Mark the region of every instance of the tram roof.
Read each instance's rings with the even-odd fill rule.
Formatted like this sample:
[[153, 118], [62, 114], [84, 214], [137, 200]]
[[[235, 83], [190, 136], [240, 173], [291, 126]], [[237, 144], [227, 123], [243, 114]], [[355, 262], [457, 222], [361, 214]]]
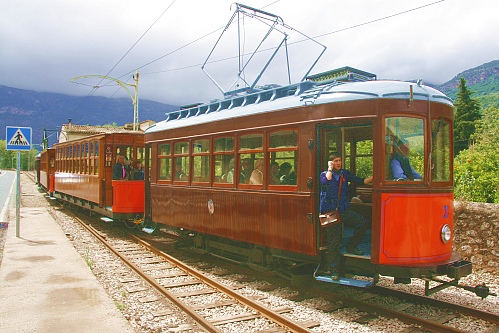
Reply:
[[303, 106], [360, 100], [381, 99], [410, 99], [412, 86], [412, 100], [427, 100], [453, 106], [452, 100], [441, 92], [431, 87], [412, 82], [381, 80], [376, 81], [354, 82], [335, 82], [327, 84], [319, 84], [309, 81], [283, 87], [277, 87], [248, 94], [215, 101], [172, 112], [167, 114], [167, 119], [159, 122], [148, 128], [145, 133], [149, 133], [201, 124], [216, 121], [264, 113]]

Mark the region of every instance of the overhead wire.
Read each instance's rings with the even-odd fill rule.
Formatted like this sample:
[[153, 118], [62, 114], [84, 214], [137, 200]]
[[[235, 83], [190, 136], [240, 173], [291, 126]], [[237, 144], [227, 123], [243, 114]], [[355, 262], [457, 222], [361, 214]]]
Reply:
[[[135, 42], [125, 53], [111, 69], [107, 73], [105, 76], [109, 76], [111, 73], [123, 60], [144, 37], [153, 27], [163, 16], [173, 5], [177, 0], [173, 0], [159, 16], [145, 31]], [[103, 78], [95, 85], [88, 85], [92, 87], [92, 89], [87, 95], [79, 104], [74, 110], [75, 111], [79, 109], [86, 101], [89, 97], [93, 95], [99, 86], [104, 80]], [[111, 97], [115, 95], [120, 89], [119, 87]], [[88, 116], [80, 120], [80, 121], [85, 120]]]
[[[356, 28], [388, 19], [405, 14], [444, 2], [446, 0], [439, 0], [431, 3], [420, 6], [376, 19], [354, 25], [340, 29], [315, 36], [311, 38], [317, 39], [333, 34]], [[176, 52], [212, 34], [217, 31], [221, 30], [223, 28], [219, 28], [179, 48], [173, 51], [143, 65], [138, 68], [143, 68]], [[201, 66], [203, 64], [194, 64], [192, 65], [160, 71], [148, 72], [142, 74], [156, 74], [175, 71], [187, 69]], [[209, 61], [208, 64], [212, 64], [218, 62], [230, 60], [238, 58], [238, 56], [232, 56], [221, 59]], [[288, 43], [288, 45], [292, 45], [304, 42], [308, 39], [302, 39], [294, 42]], [[270, 51], [275, 50], [275, 46], [270, 48], [259, 50], [258, 53]], [[264, 8], [271, 5], [281, 0], [278, 0], [262, 8]], [[132, 72], [128, 72], [126, 75]]]

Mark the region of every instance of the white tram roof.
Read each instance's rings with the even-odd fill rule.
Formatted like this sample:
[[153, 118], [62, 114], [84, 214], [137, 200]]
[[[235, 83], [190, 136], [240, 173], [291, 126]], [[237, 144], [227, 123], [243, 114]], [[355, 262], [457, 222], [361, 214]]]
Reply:
[[441, 92], [431, 87], [412, 82], [380, 80], [359, 82], [350, 82], [346, 83], [338, 82], [327, 84], [319, 84], [309, 81], [283, 87], [279, 87], [239, 96], [235, 96], [222, 100], [218, 100], [173, 112], [167, 114], [167, 119], [159, 122], [148, 128], [145, 133], [151, 133], [175, 128], [179, 128], [222, 120], [292, 108], [300, 106], [373, 99], [410, 99], [410, 90], [412, 85], [413, 100], [427, 100], [452, 106], [452, 100]]

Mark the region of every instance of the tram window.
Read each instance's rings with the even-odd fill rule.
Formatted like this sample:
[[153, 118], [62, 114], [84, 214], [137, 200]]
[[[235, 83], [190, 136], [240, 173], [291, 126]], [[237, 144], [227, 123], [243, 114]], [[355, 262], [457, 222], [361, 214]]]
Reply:
[[410, 180], [421, 181], [424, 177], [424, 123], [422, 119], [411, 117], [391, 117], [385, 119], [385, 174], [386, 180]]
[[373, 173], [373, 140], [370, 139], [366, 140], [362, 140], [349, 142], [345, 142], [344, 146], [345, 158], [344, 163], [344, 167], [348, 168], [358, 176], [364, 178], [370, 177]]
[[[240, 168], [239, 183], [244, 184], [248, 184], [252, 183], [255, 185], [260, 185], [265, 181], [263, 176], [265, 173], [264, 167], [263, 140], [263, 134], [259, 133], [253, 133], [240, 136], [239, 141], [239, 164]], [[253, 171], [255, 173], [252, 178]]]
[[175, 160], [174, 181], [188, 181], [189, 173], [189, 157], [176, 157]]
[[178, 142], [174, 144], [174, 156], [175, 156], [174, 160], [173, 181], [188, 181], [189, 175], [190, 166], [189, 153], [189, 141], [184, 141], [182, 142]]
[[297, 184], [298, 160], [298, 134], [297, 130], [284, 130], [270, 133], [269, 149], [269, 164], [270, 168], [269, 173], [269, 185], [289, 185], [293, 186]]
[[432, 167], [432, 177], [433, 181], [450, 181], [451, 177], [451, 171], [450, 138], [450, 121], [443, 119], [432, 120]]
[[137, 147], [137, 157], [136, 159], [141, 161], [144, 165], [145, 157], [145, 148], [141, 147]]
[[94, 165], [94, 174], [99, 174], [99, 144], [97, 140], [95, 143], [94, 149], [95, 154]]
[[163, 144], [159, 146], [158, 151], [158, 180], [169, 180], [171, 179], [172, 169], [171, 146], [170, 144]]
[[193, 182], [208, 183], [210, 182], [210, 139], [203, 139], [199, 140], [193, 140]]
[[261, 153], [245, 154], [239, 154], [241, 169], [239, 178], [240, 183], [245, 184], [261, 185], [265, 182], [264, 173], [264, 155], [262, 151]]
[[223, 183], [234, 184], [234, 137], [223, 137], [214, 139], [214, 183]]

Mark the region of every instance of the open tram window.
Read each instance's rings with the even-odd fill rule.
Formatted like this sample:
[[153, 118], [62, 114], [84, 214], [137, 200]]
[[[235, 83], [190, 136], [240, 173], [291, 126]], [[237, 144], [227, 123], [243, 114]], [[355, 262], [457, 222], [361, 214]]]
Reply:
[[[288, 130], [281, 130], [270, 133], [269, 140], [269, 159], [270, 163], [269, 180], [269, 185], [289, 185], [293, 186], [297, 185], [298, 159], [298, 131], [293, 129]], [[275, 187], [278, 189], [285, 189], [283, 188]]]
[[431, 164], [432, 172], [432, 181], [451, 181], [451, 155], [450, 150], [451, 146], [450, 141], [451, 125], [448, 119], [441, 118], [432, 121], [432, 166]]
[[258, 185], [258, 188], [263, 188], [264, 178], [265, 173], [264, 169], [265, 163], [264, 164], [263, 143], [263, 134], [258, 133], [249, 134], [240, 136], [239, 141], [239, 164], [240, 168], [239, 181], [240, 184], [247, 184]]
[[235, 177], [234, 170], [234, 137], [222, 137], [220, 138], [215, 138], [214, 141], [214, 183], [219, 183], [234, 184]]
[[130, 170], [133, 165], [133, 157], [134, 159], [133, 151], [133, 147], [131, 146], [127, 146], [121, 145], [116, 147], [116, 153], [115, 157], [119, 155], [124, 156], [125, 161], [125, 165], [128, 170]]
[[207, 185], [210, 181], [210, 140], [208, 139], [193, 140], [192, 150], [193, 160], [193, 175], [192, 183], [199, 183]]
[[97, 141], [95, 141], [94, 152], [95, 157], [94, 162], [95, 163], [94, 168], [94, 174], [98, 175], [99, 173], [99, 142]]
[[385, 119], [385, 179], [389, 181], [421, 181], [424, 177], [424, 149], [425, 145], [424, 134], [424, 123], [423, 119], [412, 117], [390, 117]]
[[190, 164], [189, 161], [189, 144], [188, 140], [183, 142], [178, 142], [174, 144], [174, 171], [173, 178], [174, 182], [181, 181], [179, 182], [184, 182], [188, 181], [189, 177]]
[[170, 144], [160, 144], [158, 148], [158, 181], [167, 181], [171, 180], [172, 168], [172, 155], [171, 157], [172, 152]]

